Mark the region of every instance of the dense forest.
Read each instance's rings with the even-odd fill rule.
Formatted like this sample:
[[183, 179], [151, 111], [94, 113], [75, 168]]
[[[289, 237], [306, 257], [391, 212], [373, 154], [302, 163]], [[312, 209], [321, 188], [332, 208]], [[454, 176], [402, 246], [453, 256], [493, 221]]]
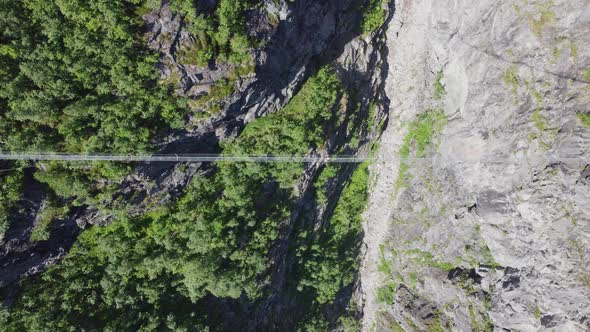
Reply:
[[[297, 219], [286, 254], [290, 262], [285, 290], [291, 305], [306, 309], [292, 318], [300, 330], [324, 330], [337, 324], [355, 328], [355, 318], [333, 305], [337, 297], [351, 290], [357, 270], [362, 211], [367, 201], [368, 164], [344, 166], [321, 165], [313, 180], [313, 208], [324, 210], [319, 231], [308, 215], [296, 217], [292, 214], [301, 195], [299, 186], [309, 165], [302, 163], [232, 163], [218, 162], [194, 178], [175, 203], [157, 207], [142, 215], [129, 215], [119, 210], [107, 226], [84, 229], [65, 259], [43, 273], [23, 280], [14, 302], [0, 304], [0, 326], [7, 331], [83, 330], [164, 330], [195, 331], [224, 329], [224, 321], [208, 303], [225, 302], [254, 307], [270, 299], [279, 258], [272, 255], [285, 237], [285, 224], [292, 218]], [[153, 143], [183, 126], [192, 109], [189, 100], [176, 94], [170, 82], [162, 81], [157, 70], [158, 54], [147, 48], [141, 15], [161, 7], [161, 0], [81, 1], [36, 0], [16, 1], [0, 0], [0, 151], [42, 151], [84, 153], [137, 153], [154, 151]], [[358, 131], [367, 130], [368, 111], [342, 83], [337, 70], [327, 63], [314, 73], [280, 111], [249, 122], [238, 136], [219, 143], [224, 155], [303, 155], [328, 149], [330, 139], [344, 126], [358, 147]], [[47, 196], [30, 241], [47, 241], [51, 221], [65, 217], [76, 207], [92, 206], [107, 209], [123, 179], [133, 172], [135, 165], [126, 163], [53, 161], [35, 164], [7, 162], [0, 176], [0, 241], [7, 230], [22, 193], [24, 168], [34, 169], [29, 174], [47, 190]], [[203, 1], [169, 0], [170, 9], [181, 16], [197, 43], [191, 50], [181, 50], [183, 57], [202, 67], [213, 61], [241, 65], [253, 71], [251, 50], [262, 45], [245, 33], [245, 13], [258, 5], [257, 1], [237, 0]], [[380, 0], [360, 3], [365, 13], [358, 25], [358, 33], [368, 33], [382, 25], [384, 16]]]
[[[135, 154], [154, 150], [153, 143], [169, 131], [183, 126], [185, 116], [189, 110], [186, 99], [175, 94], [172, 85], [159, 81], [159, 74], [155, 65], [159, 55], [147, 49], [142, 31], [141, 14], [160, 6], [161, 1], [42, 1], [0, 1], [0, 28], [2, 36], [0, 40], [0, 150], [7, 151], [94, 153], [124, 153]], [[190, 28], [198, 33], [202, 46], [194, 57], [205, 61], [217, 59], [221, 61], [248, 61], [250, 42], [244, 34], [244, 12], [251, 4], [245, 1], [224, 0], [207, 16], [196, 14], [200, 3], [191, 1], [171, 1], [170, 6], [187, 16]], [[129, 165], [102, 162], [84, 163], [47, 162], [35, 175], [36, 179], [49, 185], [58, 196], [69, 198], [72, 204], [108, 205], [113, 191], [130, 169]], [[19, 191], [13, 175], [3, 180], [14, 192]], [[11, 205], [8, 191], [1, 207], [5, 210]], [[0, 230], [5, 228], [3, 221]]]

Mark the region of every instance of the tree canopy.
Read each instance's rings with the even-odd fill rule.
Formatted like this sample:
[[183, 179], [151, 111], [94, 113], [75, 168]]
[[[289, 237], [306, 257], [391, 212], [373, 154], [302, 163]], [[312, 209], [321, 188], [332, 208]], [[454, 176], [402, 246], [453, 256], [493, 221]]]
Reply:
[[158, 74], [155, 67], [157, 56], [142, 46], [140, 24], [133, 12], [140, 0], [112, 0], [72, 1], [44, 0], [15, 1], [1, 0], [0, 5], [0, 119], [0, 145], [2, 150], [21, 151], [114, 152], [121, 153], [149, 151], [149, 143], [163, 128], [181, 126], [185, 107], [183, 99], [173, 98], [167, 87], [156, 85]]

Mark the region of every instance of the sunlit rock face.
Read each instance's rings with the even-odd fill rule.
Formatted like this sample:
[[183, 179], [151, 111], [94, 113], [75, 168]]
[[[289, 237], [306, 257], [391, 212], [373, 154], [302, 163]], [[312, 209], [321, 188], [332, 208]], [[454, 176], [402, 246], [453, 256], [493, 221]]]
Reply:
[[391, 102], [388, 126], [381, 141], [378, 156], [383, 160], [405, 157], [434, 158], [380, 163], [372, 168], [377, 178], [365, 220], [366, 253], [361, 276], [361, 289], [365, 299], [363, 327], [367, 330], [425, 329], [439, 326], [459, 331], [497, 329], [528, 331], [547, 330], [582, 331], [590, 329], [590, 190], [588, 179], [590, 156], [590, 129], [582, 123], [580, 114], [590, 111], [590, 3], [585, 1], [413, 1], [396, 1], [396, 10], [387, 32], [388, 61], [387, 94]]

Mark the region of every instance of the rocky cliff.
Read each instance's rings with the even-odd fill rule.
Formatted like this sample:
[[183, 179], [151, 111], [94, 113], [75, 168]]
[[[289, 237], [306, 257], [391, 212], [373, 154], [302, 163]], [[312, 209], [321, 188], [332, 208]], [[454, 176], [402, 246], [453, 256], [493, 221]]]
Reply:
[[[331, 300], [321, 304], [299, 275], [316, 253], [319, 243], [339, 205], [351, 205], [341, 197], [359, 166], [352, 163], [329, 175], [325, 162], [308, 163], [293, 190], [295, 194], [287, 217], [276, 221], [278, 235], [268, 253], [270, 269], [264, 295], [253, 301], [245, 296], [220, 298], [209, 293], [197, 302], [215, 330], [291, 330], [440, 331], [540, 330], [579, 331], [590, 330], [590, 120], [590, 0], [523, 0], [497, 1], [439, 0], [360, 1], [266, 0], [246, 11], [246, 35], [258, 42], [248, 50], [252, 62], [239, 64], [213, 60], [204, 66], [191, 60], [191, 51], [200, 38], [188, 29], [189, 20], [165, 1], [143, 15], [145, 45], [158, 54], [159, 83], [171, 85], [177, 97], [187, 98], [190, 110], [181, 129], [168, 130], [162, 139], [152, 143], [160, 153], [220, 153], [220, 143], [239, 137], [249, 123], [280, 111], [323, 66], [332, 67], [343, 87], [332, 110], [337, 119], [321, 128], [327, 139], [309, 155], [343, 154], [364, 157], [374, 153], [377, 161], [370, 165], [369, 202], [363, 214], [362, 246], [358, 234], [348, 240], [345, 272], [355, 274], [358, 261], [361, 270], [347, 282], [320, 280], [337, 285]], [[37, 164], [27, 168], [25, 188], [2, 242], [0, 254], [0, 290], [4, 304], [11, 304], [17, 295], [19, 282], [40, 273], [63, 259], [84, 228], [107, 226], [121, 209], [131, 218], [176, 202], [194, 177], [208, 177], [216, 171], [213, 164], [153, 163], [135, 165], [113, 194], [109, 208], [79, 205], [51, 224], [49, 239], [34, 241], [29, 238], [49, 198], [48, 187], [32, 178]], [[363, 31], [364, 10], [369, 4], [385, 15], [369, 23], [371, 29]], [[218, 1], [198, 1], [198, 12], [211, 12]], [[276, 184], [269, 180], [261, 194], [276, 193]]]
[[391, 101], [388, 126], [380, 142], [379, 162], [371, 167], [377, 179], [365, 217], [365, 252], [360, 291], [364, 295], [363, 330], [452, 330], [585, 331], [590, 329], [590, 221], [588, 175], [590, 156], [590, 128], [582, 121], [590, 109], [590, 1], [438, 1], [396, 0], [394, 19], [387, 28], [388, 74], [385, 91]]

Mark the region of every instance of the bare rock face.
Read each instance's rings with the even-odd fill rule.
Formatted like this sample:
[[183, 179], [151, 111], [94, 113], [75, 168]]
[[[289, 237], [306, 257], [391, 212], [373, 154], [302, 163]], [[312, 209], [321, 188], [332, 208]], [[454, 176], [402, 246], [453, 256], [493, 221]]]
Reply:
[[[453, 1], [399, 0], [388, 31], [389, 69], [386, 91], [391, 101], [389, 124], [380, 143], [379, 162], [372, 169], [377, 178], [365, 217], [365, 239], [366, 249], [361, 278], [365, 330], [421, 330], [438, 327], [455, 330], [586, 331], [590, 329], [590, 191], [589, 182], [590, 130], [577, 118], [577, 114], [590, 112], [590, 84], [587, 74], [590, 67], [590, 2], [580, 0], [532, 1]], [[399, 157], [411, 158], [400, 162]]]

